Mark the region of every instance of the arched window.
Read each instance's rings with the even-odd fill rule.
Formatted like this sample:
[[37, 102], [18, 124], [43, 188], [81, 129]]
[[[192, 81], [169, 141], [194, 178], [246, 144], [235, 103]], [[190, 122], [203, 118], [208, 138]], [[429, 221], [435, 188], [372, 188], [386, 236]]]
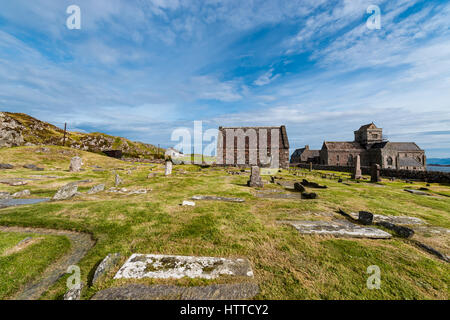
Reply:
[[387, 159], [387, 163], [390, 167], [391, 166], [393, 165], [393, 161], [392, 157], [388, 157]]
[[422, 160], [420, 156], [417, 156], [416, 159], [419, 163], [422, 163]]

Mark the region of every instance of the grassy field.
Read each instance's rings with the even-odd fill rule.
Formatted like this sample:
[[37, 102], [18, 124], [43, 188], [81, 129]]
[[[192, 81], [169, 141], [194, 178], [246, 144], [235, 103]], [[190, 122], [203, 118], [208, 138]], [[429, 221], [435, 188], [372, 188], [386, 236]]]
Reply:
[[[45, 236], [33, 234], [9, 233], [0, 232], [0, 299], [6, 299], [19, 290], [27, 283], [37, 278], [50, 264], [54, 262], [70, 249], [70, 243], [65, 237], [49, 236]], [[20, 242], [30, 237], [29, 241], [21, 243]]]
[[[104, 192], [94, 195], [84, 194], [68, 201], [43, 203], [36, 205], [2, 209], [0, 213], [0, 225], [36, 227], [80, 231], [92, 234], [97, 243], [79, 264], [84, 282], [88, 284], [98, 263], [109, 253], [121, 252], [123, 263], [131, 253], [150, 253], [249, 258], [256, 276], [251, 281], [260, 284], [258, 299], [449, 299], [450, 268], [448, 264], [419, 249], [409, 241], [393, 236], [392, 240], [342, 239], [324, 236], [302, 236], [292, 227], [280, 224], [279, 220], [328, 220], [341, 217], [336, 212], [341, 208], [348, 212], [364, 210], [386, 215], [404, 215], [421, 218], [432, 226], [450, 228], [450, 197], [444, 196], [450, 192], [450, 186], [434, 184], [428, 188], [437, 197], [425, 197], [406, 193], [403, 188], [424, 188], [425, 183], [384, 182], [376, 185], [363, 182], [345, 184], [311, 175], [308, 179], [329, 186], [328, 190], [314, 190], [320, 197], [316, 200], [284, 200], [262, 199], [255, 197], [255, 190], [246, 186], [248, 175], [228, 175], [224, 169], [192, 166], [175, 166], [173, 175], [165, 178], [163, 166], [123, 162], [95, 154], [55, 147], [47, 155], [34, 152], [37, 147], [22, 147], [0, 150], [0, 162], [18, 165], [15, 169], [0, 171], [1, 179], [38, 175], [51, 176], [29, 182], [27, 186], [15, 187], [0, 184], [0, 191], [14, 192], [29, 188], [32, 197], [51, 197], [59, 187], [72, 181], [89, 179], [93, 182], [80, 185], [79, 191], [84, 192], [94, 185], [105, 182], [108, 189], [114, 185], [114, 168], [124, 181], [123, 187], [131, 190], [144, 188], [150, 190], [146, 195], [124, 195]], [[83, 298], [88, 299], [99, 290], [125, 283], [136, 282], [149, 284], [164, 283], [190, 286], [195, 285], [249, 281], [248, 279], [223, 278], [216, 280], [112, 280], [118, 266], [94, 286], [84, 291]], [[244, 203], [197, 201], [195, 207], [184, 207], [179, 204], [194, 195], [214, 195], [244, 198]], [[381, 290], [369, 290], [366, 285], [368, 268], [372, 264], [381, 268]], [[41, 298], [58, 299], [66, 292], [65, 284], [67, 277], [63, 277]], [[76, 154], [83, 158], [85, 171], [80, 173], [67, 172], [70, 158]], [[34, 172], [18, 166], [29, 162], [46, 168], [44, 172]], [[286, 180], [303, 179], [284, 171], [278, 175]], [[268, 184], [263, 189], [276, 189], [286, 193], [280, 185]], [[439, 242], [443, 249], [449, 249], [448, 238]], [[102, 172], [95, 172], [94, 165], [107, 169]], [[159, 176], [147, 178], [149, 172], [156, 172]]]

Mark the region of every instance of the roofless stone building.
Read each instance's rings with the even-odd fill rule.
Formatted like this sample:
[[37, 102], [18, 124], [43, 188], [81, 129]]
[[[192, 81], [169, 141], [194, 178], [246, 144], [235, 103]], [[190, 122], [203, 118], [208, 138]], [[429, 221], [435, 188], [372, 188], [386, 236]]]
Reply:
[[221, 165], [240, 166], [248, 167], [253, 166], [272, 168], [289, 168], [289, 143], [285, 125], [277, 127], [219, 127], [217, 146], [217, 164]]

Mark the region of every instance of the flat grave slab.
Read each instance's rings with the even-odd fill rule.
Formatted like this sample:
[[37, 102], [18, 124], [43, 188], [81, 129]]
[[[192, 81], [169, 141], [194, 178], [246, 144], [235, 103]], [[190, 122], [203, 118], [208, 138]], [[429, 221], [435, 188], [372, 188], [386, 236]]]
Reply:
[[179, 279], [184, 277], [193, 278], [214, 279], [224, 275], [246, 277], [253, 277], [253, 272], [249, 261], [245, 259], [232, 259], [212, 257], [179, 256], [167, 255], [141, 254], [133, 254], [115, 275], [114, 279], [132, 279], [151, 278], [166, 279], [170, 278]]
[[232, 202], [236, 202], [241, 203], [245, 201], [244, 199], [238, 198], [231, 198], [215, 196], [196, 195], [190, 199], [199, 201], [200, 200], [217, 201]]
[[[390, 216], [374, 214], [373, 217], [373, 223], [382, 222], [388, 222], [399, 225], [422, 225], [426, 223], [422, 220], [422, 219], [414, 217], [404, 216]], [[359, 214], [354, 212], [353, 212], [349, 214], [353, 219], [358, 220]]]
[[149, 286], [140, 284], [131, 284], [119, 287], [109, 288], [99, 292], [91, 300], [238, 300], [251, 299], [259, 293], [259, 288], [257, 284], [247, 283], [239, 283], [237, 284], [218, 284], [206, 286], [182, 287], [171, 285], [153, 285]]
[[302, 234], [309, 234], [328, 235], [345, 237], [362, 238], [383, 239], [387, 239], [392, 238], [390, 234], [384, 231], [380, 230], [376, 228], [366, 227], [362, 227], [358, 225], [342, 220], [343, 221], [281, 221], [281, 223], [288, 224], [292, 226], [298, 230]]

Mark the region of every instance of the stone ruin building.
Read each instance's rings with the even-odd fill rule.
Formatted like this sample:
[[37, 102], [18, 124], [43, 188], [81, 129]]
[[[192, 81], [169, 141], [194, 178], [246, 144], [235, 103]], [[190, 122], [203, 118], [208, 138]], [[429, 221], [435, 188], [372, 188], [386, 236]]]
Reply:
[[[425, 151], [419, 148], [415, 142], [392, 142], [388, 141], [383, 138], [382, 128], [378, 128], [374, 123], [360, 126], [360, 129], [354, 132], [355, 137], [354, 141], [340, 142], [335, 142], [325, 141], [321, 150], [310, 150], [309, 147], [296, 150], [291, 158], [291, 163], [307, 163], [309, 162], [332, 166], [353, 166], [357, 155], [360, 155], [361, 166], [365, 167], [369, 167], [377, 163], [381, 168], [407, 170], [413, 170], [422, 171], [426, 170], [426, 160]], [[318, 151], [319, 157], [309, 156], [317, 154]]]
[[223, 165], [249, 167], [256, 166], [266, 168], [280, 168], [289, 169], [289, 143], [285, 125], [277, 127], [219, 127], [217, 146], [217, 165]]

